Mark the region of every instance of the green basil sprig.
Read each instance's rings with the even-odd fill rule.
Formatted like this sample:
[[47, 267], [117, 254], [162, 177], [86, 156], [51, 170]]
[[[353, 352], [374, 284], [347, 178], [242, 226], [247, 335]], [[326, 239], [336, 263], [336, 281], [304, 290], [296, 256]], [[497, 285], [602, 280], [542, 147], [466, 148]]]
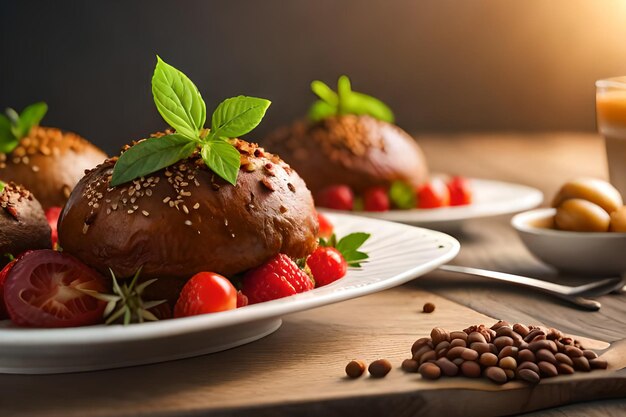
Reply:
[[337, 86], [337, 92], [333, 91], [330, 87], [321, 81], [317, 80], [311, 83], [311, 90], [320, 98], [309, 108], [309, 118], [314, 121], [338, 115], [352, 114], [357, 115], [368, 115], [383, 121], [393, 123], [395, 119], [392, 111], [385, 103], [371, 96], [351, 90], [351, 82], [347, 76], [343, 75], [338, 79]]
[[0, 182], [0, 194], [2, 193], [5, 187], [5, 183], [1, 181]]
[[176, 130], [176, 133], [156, 138], [147, 139], [130, 148], [120, 156], [113, 170], [111, 185], [116, 186], [160, 170], [190, 156], [198, 149], [206, 165], [220, 177], [232, 184], [236, 184], [240, 165], [240, 153], [228, 140], [250, 132], [260, 123], [271, 103], [269, 100], [254, 97], [240, 96], [227, 99], [220, 104], [212, 114], [210, 130], [205, 128], [206, 116], [206, 106], [197, 88], [186, 75], [157, 57], [157, 63], [152, 80], [152, 92], [157, 109], [165, 121]]
[[38, 125], [45, 115], [48, 109], [47, 104], [43, 102], [39, 102], [28, 106], [19, 114], [14, 109], [10, 108], [6, 109], [6, 115], [0, 114], [0, 153], [11, 153], [18, 145], [20, 140], [28, 134], [33, 126]]

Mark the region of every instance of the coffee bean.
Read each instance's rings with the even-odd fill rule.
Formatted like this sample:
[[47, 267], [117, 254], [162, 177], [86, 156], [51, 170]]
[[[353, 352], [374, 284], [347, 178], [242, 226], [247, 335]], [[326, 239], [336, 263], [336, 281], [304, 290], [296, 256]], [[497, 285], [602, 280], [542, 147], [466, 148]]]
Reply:
[[454, 363], [448, 359], [444, 357], [443, 357], [441, 358], [440, 358], [435, 362], [445, 376], [455, 376], [457, 375], [459, 371], [459, 366]]
[[455, 365], [460, 366], [464, 361], [465, 360], [460, 357], [453, 359], [452, 361]]
[[571, 367], [572, 365], [573, 367], [573, 362], [571, 358], [565, 354], [560, 352], [555, 354], [555, 357], [559, 363], [563, 363], [566, 364]]
[[547, 349], [554, 353], [558, 352], [557, 351], [556, 344], [552, 341], [547, 340], [543, 339], [545, 340], [532, 341], [534, 342], [529, 343], [528, 348], [530, 350], [534, 352], [535, 352], [541, 349]]
[[524, 362], [520, 364], [517, 369], [519, 371], [523, 369], [530, 369], [537, 373], [539, 373], [539, 369], [538, 365], [534, 362]]
[[496, 333], [494, 330], [490, 329], [485, 329], [485, 332], [481, 332], [485, 338], [487, 342], [487, 343], [491, 343], [496, 337]]
[[589, 372], [591, 369], [591, 367], [588, 359], [583, 356], [578, 356], [580, 357], [573, 357], [571, 358], [573, 362], [574, 366], [575, 369], [580, 371]]
[[493, 343], [496, 347], [500, 350], [506, 346], [513, 346], [514, 341], [511, 337], [505, 336], [500, 336], [495, 339]]
[[424, 378], [433, 380], [438, 379], [441, 375], [441, 369], [434, 363], [429, 362], [423, 364], [419, 367], [418, 371], [421, 375]]
[[590, 350], [583, 350], [583, 356], [590, 360], [597, 358], [598, 356], [594, 351]]
[[433, 350], [430, 351], [425, 353], [420, 357], [419, 361], [418, 361], [420, 365], [426, 362], [434, 361], [437, 359], [437, 355], [435, 351]]
[[455, 331], [450, 333], [450, 338], [451, 340], [460, 339], [467, 342], [468, 334], [462, 331]]
[[523, 369], [518, 372], [518, 376], [522, 379], [533, 384], [535, 384], [539, 383], [540, 379], [539, 374], [529, 369]]
[[438, 352], [439, 351], [442, 349], [451, 347], [450, 346], [450, 342], [446, 341], [441, 341], [443, 342], [438, 343], [435, 348], [434, 350]]
[[416, 360], [410, 359], [405, 359], [402, 363], [401, 365], [402, 369], [406, 372], [413, 373], [417, 372], [419, 368], [419, 364]]
[[514, 330], [510, 327], [501, 327], [496, 330], [496, 338], [504, 336], [513, 338], [513, 335], [516, 334]]
[[476, 362], [472, 361], [466, 361], [461, 364], [461, 372], [464, 376], [472, 378], [476, 378], [480, 377], [481, 373], [481, 369], [480, 365]]
[[433, 351], [433, 350], [429, 345], [425, 345], [421, 347], [413, 354], [413, 359], [419, 361], [420, 359], [425, 353]]
[[449, 341], [449, 334], [445, 329], [441, 328], [433, 328], [431, 332], [430, 336], [434, 345], [436, 345], [441, 342], [444, 341]]
[[528, 349], [529, 344], [526, 342], [522, 340], [521, 342], [517, 343], [516, 344], [516, 345], [520, 351], [524, 349]]
[[535, 355], [531, 350], [527, 349], [522, 350], [520, 349], [518, 353], [518, 358], [517, 358], [520, 362], [524, 362], [528, 361], [533, 362], [536, 360]]
[[423, 305], [423, 312], [426, 313], [430, 313], [434, 312], [435, 309], [435, 305], [432, 303], [428, 302]]
[[549, 328], [547, 334], [547, 339], [552, 340], [558, 340], [562, 338], [563, 336], [563, 334], [558, 330], [554, 328]]
[[516, 358], [518, 357], [518, 348], [513, 346], [504, 346], [498, 355], [498, 358], [501, 358], [509, 356]]
[[465, 340], [461, 339], [452, 339], [450, 343], [450, 348], [459, 346], [462, 347], [466, 347], [466, 343]]
[[521, 336], [522, 338], [526, 336], [530, 331], [528, 327], [522, 324], [518, 323], [517, 323], [513, 325], [513, 330]]
[[562, 362], [558, 362], [556, 366], [557, 369], [559, 374], [563, 374], [567, 375], [572, 374], [575, 372], [573, 367], [570, 365]]
[[499, 360], [499, 366], [504, 369], [510, 369], [515, 370], [517, 367], [517, 362], [514, 358], [510, 357], [505, 357]]
[[364, 362], [360, 360], [352, 360], [346, 365], [345, 370], [346, 373], [348, 377], [353, 378], [357, 378], [359, 377], [365, 372], [366, 366]]
[[472, 344], [473, 343], [479, 342], [482, 343], [486, 343], [486, 339], [485, 339], [484, 335], [478, 332], [473, 332], [469, 334], [468, 339], [468, 343]]
[[544, 334], [541, 330], [537, 329], [533, 329], [524, 337], [524, 341], [528, 342], [530, 343], [535, 337], [540, 335], [544, 335]]
[[560, 341], [562, 344], [567, 345], [572, 345], [574, 341], [572, 338], [568, 337], [564, 338], [561, 338]]
[[605, 359], [599, 358], [596, 357], [588, 361], [592, 369], [607, 369], [608, 365], [607, 361]]
[[541, 376], [546, 377], [553, 377], [558, 375], [558, 372], [554, 364], [545, 361], [541, 361], [536, 365], [538, 365], [540, 372]]
[[419, 339], [414, 342], [411, 349], [411, 353], [414, 355], [418, 350], [424, 346], [428, 346], [432, 349], [434, 347], [430, 338], [428, 338], [424, 337]]
[[510, 369], [504, 369], [505, 374], [506, 374], [508, 379], [510, 380], [515, 378], [515, 371]]
[[506, 374], [504, 370], [498, 367], [494, 366], [489, 366], [484, 370], [484, 375], [495, 383], [502, 384], [506, 383], [508, 379]]
[[499, 320], [499, 321], [494, 324], [494, 325], [489, 328], [492, 330], [496, 330], [502, 327], [510, 327], [510, 324], [507, 322], [503, 320]]
[[384, 377], [389, 373], [392, 368], [390, 361], [386, 359], [379, 359], [374, 361], [369, 365], [368, 370], [371, 376], [375, 378], [380, 378]]
[[582, 357], [584, 352], [580, 349], [574, 346], [566, 346], [564, 352], [567, 355], [571, 358]]
[[556, 365], [557, 361], [557, 360], [555, 356], [550, 350], [546, 349], [540, 349], [536, 352], [535, 353], [537, 362], [538, 361], [545, 361], [553, 364]]
[[537, 341], [547, 340], [547, 336], [544, 334], [540, 334], [536, 336], [531, 340], [531, 343]]
[[559, 352], [563, 352], [565, 348], [565, 344], [564, 346], [559, 340], [554, 340], [554, 342], [557, 347], [557, 351]]
[[478, 359], [479, 355], [477, 351], [470, 349], [465, 348], [461, 353], [461, 358], [462, 358], [467, 361], [474, 361]]
[[477, 353], [482, 354], [487, 352], [491, 352], [491, 349], [490, 344], [481, 342], [475, 342], [470, 345], [470, 349], [475, 350]]
[[479, 362], [482, 366], [488, 367], [492, 367], [497, 365], [498, 361], [498, 357], [492, 353], [488, 352], [484, 352], [480, 357]]

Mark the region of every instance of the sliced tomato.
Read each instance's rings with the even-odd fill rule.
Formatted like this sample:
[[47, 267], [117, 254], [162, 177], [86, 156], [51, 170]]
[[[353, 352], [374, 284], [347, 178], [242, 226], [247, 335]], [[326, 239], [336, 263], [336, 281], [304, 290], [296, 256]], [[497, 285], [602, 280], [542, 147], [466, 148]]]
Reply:
[[466, 178], [459, 176], [454, 176], [447, 184], [449, 190], [450, 196], [450, 205], [454, 206], [467, 205], [471, 204], [472, 200], [472, 192], [471, 187], [469, 182]]
[[450, 193], [445, 183], [440, 179], [436, 178], [418, 188], [418, 208], [436, 208], [448, 206], [450, 205]]
[[11, 320], [19, 326], [53, 328], [82, 326], [96, 324], [103, 321], [103, 314], [106, 303], [80, 290], [89, 290], [103, 293], [110, 292], [105, 278], [70, 255], [52, 250], [38, 250], [26, 254], [17, 260], [8, 273], [4, 287], [4, 301]]

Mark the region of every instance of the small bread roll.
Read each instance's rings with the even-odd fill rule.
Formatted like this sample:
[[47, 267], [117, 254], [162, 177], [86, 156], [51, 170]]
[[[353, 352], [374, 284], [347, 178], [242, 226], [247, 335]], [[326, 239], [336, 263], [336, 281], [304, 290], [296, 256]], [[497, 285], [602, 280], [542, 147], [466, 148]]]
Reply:
[[559, 205], [555, 217], [555, 224], [557, 229], [569, 231], [586, 232], [604, 232], [608, 231], [610, 222], [610, 216], [601, 206], [583, 199], [575, 198], [566, 200]]
[[611, 213], [610, 218], [610, 222], [609, 231], [614, 232], [626, 232], [626, 206], [622, 206], [622, 207], [615, 211]]
[[569, 199], [581, 199], [589, 201], [599, 206], [609, 214], [622, 207], [623, 203], [622, 197], [617, 189], [609, 183], [600, 179], [588, 178], [578, 178], [563, 185], [553, 200], [552, 206], [557, 208], [565, 201]]

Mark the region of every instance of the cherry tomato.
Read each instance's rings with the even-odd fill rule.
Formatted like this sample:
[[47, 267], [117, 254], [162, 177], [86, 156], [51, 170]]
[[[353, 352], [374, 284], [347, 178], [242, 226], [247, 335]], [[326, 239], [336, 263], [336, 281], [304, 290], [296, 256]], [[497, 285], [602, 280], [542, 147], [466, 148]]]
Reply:
[[454, 206], [467, 205], [472, 203], [472, 192], [471, 187], [469, 182], [466, 178], [459, 176], [454, 176], [447, 184], [448, 189], [450, 194], [450, 205]]
[[105, 278], [70, 255], [52, 250], [39, 250], [27, 253], [18, 259], [8, 273], [4, 287], [4, 300], [9, 316], [14, 323], [21, 326], [50, 328], [57, 327], [71, 327], [95, 324], [103, 322], [103, 314], [106, 303], [80, 290], [88, 290], [100, 292], [109, 292]]
[[218, 274], [210, 272], [200, 272], [192, 277], [184, 286], [178, 299], [174, 309], [174, 317], [176, 318], [218, 312], [237, 308], [237, 291], [230, 281], [226, 278]]
[[418, 188], [418, 208], [436, 208], [448, 206], [450, 205], [450, 193], [445, 183], [440, 179], [436, 178]]
[[326, 188], [317, 193], [315, 197], [315, 202], [317, 206], [340, 210], [352, 210], [354, 205], [354, 195], [350, 187], [346, 185], [334, 185]]
[[390, 202], [388, 194], [387, 189], [383, 187], [375, 186], [367, 189], [364, 193], [364, 211], [370, 211], [381, 212], [388, 211], [390, 207]]

